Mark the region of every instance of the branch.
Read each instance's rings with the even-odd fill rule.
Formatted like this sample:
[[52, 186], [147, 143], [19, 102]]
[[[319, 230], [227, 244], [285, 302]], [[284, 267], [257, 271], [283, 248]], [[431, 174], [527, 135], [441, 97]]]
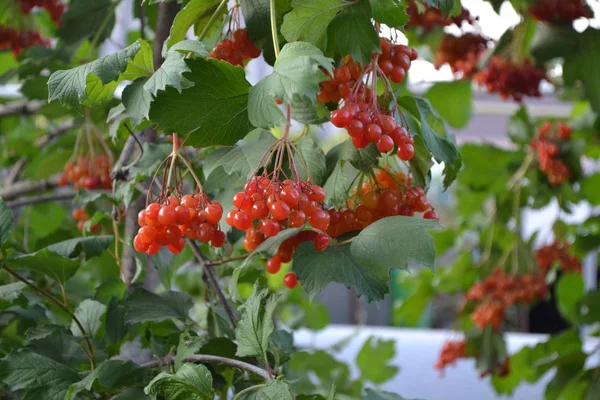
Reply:
[[0, 118], [9, 116], [20, 115], [31, 115], [37, 112], [46, 102], [39, 100], [33, 101], [18, 101], [11, 103], [0, 105]]
[[58, 176], [55, 176], [48, 179], [37, 181], [24, 181], [18, 182], [1, 190], [0, 191], [0, 196], [4, 201], [11, 200], [17, 197], [28, 194], [32, 192], [39, 192], [54, 188], [58, 186]]
[[[129, 170], [139, 159], [143, 153], [143, 149], [142, 144], [136, 136], [134, 132], [130, 132], [130, 135], [125, 143], [122, 151], [118, 159], [114, 165], [111, 172], [111, 178], [113, 181], [124, 180], [128, 180], [128, 174]], [[136, 143], [140, 148], [141, 152], [139, 157], [135, 161], [128, 165], [126, 165], [134, 151]]]
[[219, 284], [215, 271], [212, 265], [210, 260], [204, 255], [198, 245], [192, 240], [187, 240], [190, 245], [193, 253], [197, 260], [203, 267], [205, 271], [208, 278], [209, 283], [215, 290], [231, 322], [233, 327], [236, 327], [237, 322], [233, 311]]
[[46, 194], [38, 195], [40, 196], [27, 197], [6, 202], [6, 205], [10, 208], [16, 208], [22, 206], [54, 201], [63, 201], [72, 200], [76, 196], [75, 192], [70, 191], [68, 192], [58, 192]]
[[75, 125], [75, 120], [69, 120], [57, 126], [57, 128], [49, 132], [44, 136], [36, 140], [35, 145], [39, 148], [43, 147], [55, 138], [64, 134], [71, 130]]
[[[203, 363], [221, 365], [225, 365], [260, 376], [262, 378], [266, 381], [272, 380], [273, 378], [269, 376], [268, 372], [254, 365], [242, 361], [211, 355], [192, 355], [184, 358], [184, 362]], [[169, 354], [163, 358], [145, 363], [139, 365], [142, 367], [147, 368], [155, 368], [172, 364], [174, 361], [175, 355]]]

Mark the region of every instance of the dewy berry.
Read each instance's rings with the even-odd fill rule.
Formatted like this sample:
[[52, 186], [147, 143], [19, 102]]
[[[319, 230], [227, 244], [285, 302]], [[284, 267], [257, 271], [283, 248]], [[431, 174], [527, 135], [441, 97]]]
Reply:
[[236, 5], [231, 12], [229, 25], [226, 37], [218, 43], [210, 53], [210, 57], [229, 62], [230, 64], [243, 67], [246, 60], [260, 57], [261, 51], [249, 37], [246, 29], [240, 27], [239, 5]]

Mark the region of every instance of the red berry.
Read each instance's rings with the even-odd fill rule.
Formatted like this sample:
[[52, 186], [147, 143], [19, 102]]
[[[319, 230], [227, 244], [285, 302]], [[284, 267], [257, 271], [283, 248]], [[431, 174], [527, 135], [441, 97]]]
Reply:
[[322, 210], [319, 210], [308, 216], [308, 220], [309, 224], [316, 229], [323, 231], [326, 231], [329, 226], [330, 221], [330, 217], [328, 213]]
[[394, 142], [390, 136], [386, 135], [382, 135], [377, 142], [376, 146], [379, 152], [384, 153], [386, 153], [390, 151], [394, 148]]
[[174, 207], [170, 205], [162, 206], [158, 214], [158, 222], [160, 222], [160, 224], [165, 225], [165, 226], [175, 224], [177, 219], [177, 213]]
[[224, 232], [219, 230], [217, 230], [214, 234], [211, 243], [212, 246], [218, 248], [222, 247], [225, 241], [226, 237]]
[[278, 222], [272, 219], [265, 219], [267, 220], [263, 220], [260, 229], [263, 234], [268, 237], [272, 237], [278, 234], [280, 230], [280, 227]]
[[423, 216], [424, 219], [428, 219], [439, 220], [439, 216], [435, 210], [429, 210], [424, 213]]
[[355, 119], [350, 122], [350, 123], [347, 128], [348, 134], [352, 137], [361, 137], [363, 136], [365, 131], [364, 126], [364, 124], [359, 120]]
[[268, 216], [269, 212], [269, 208], [267, 204], [263, 201], [256, 201], [252, 206], [252, 207], [250, 211], [251, 217], [254, 219], [260, 219], [265, 218]]
[[251, 217], [245, 212], [241, 211], [236, 213], [233, 219], [233, 226], [240, 230], [244, 231], [251, 227], [252, 225], [252, 221]]
[[313, 185], [309, 188], [311, 189], [307, 194], [309, 199], [313, 201], [319, 202], [323, 202], [325, 200], [326, 194], [323, 188], [317, 185]]
[[280, 199], [286, 203], [291, 207], [293, 207], [297, 206], [299, 201], [300, 195], [299, 191], [296, 188], [287, 186], [283, 188], [280, 193]]
[[284, 278], [284, 285], [290, 289], [294, 289], [297, 285], [297, 277], [295, 273], [291, 272], [289, 273], [287, 273]]
[[148, 205], [145, 211], [145, 215], [147, 219], [157, 220], [158, 218], [159, 211], [161, 210], [161, 206], [159, 204], [155, 203], [150, 203], [152, 204]]
[[143, 241], [139, 234], [134, 237], [133, 243], [134, 247], [134, 249], [138, 252], [143, 253], [147, 251], [150, 243]]
[[404, 144], [398, 148], [398, 153], [397, 151], [398, 156], [401, 160], [408, 161], [412, 159], [414, 155], [414, 149], [413, 145], [409, 144]]
[[235, 218], [236, 213], [237, 215], [237, 211], [235, 210], [231, 210], [227, 213], [226, 218], [226, 223], [231, 226], [234, 226]]
[[366, 130], [364, 137], [367, 141], [372, 142], [377, 142], [379, 138], [380, 138], [382, 134], [382, 130], [380, 126], [376, 124], [368, 124]]
[[290, 226], [290, 227], [295, 228], [300, 227], [304, 225], [306, 221], [306, 215], [304, 211], [300, 210], [296, 210], [292, 211], [289, 218]]
[[276, 256], [273, 257], [267, 260], [266, 265], [266, 271], [270, 274], [274, 274], [278, 273], [281, 267], [282, 262], [280, 257], [276, 255]]
[[396, 66], [393, 69], [390, 77], [393, 82], [398, 83], [402, 83], [405, 77], [406, 72], [402, 67]]
[[352, 116], [350, 112], [344, 109], [340, 109], [333, 111], [330, 117], [331, 122], [337, 127], [341, 128], [345, 127], [351, 122], [352, 118]]
[[283, 220], [287, 218], [290, 214], [291, 212], [290, 208], [288, 204], [280, 200], [278, 200], [273, 203], [271, 207], [271, 212], [273, 216], [276, 220]]
[[318, 234], [313, 240], [313, 244], [316, 250], [320, 252], [326, 250], [330, 243], [330, 237], [326, 234]]
[[369, 141], [368, 141], [362, 137], [353, 137], [352, 140], [353, 145], [357, 148], [359, 149], [364, 148], [369, 145]]
[[190, 221], [191, 220], [190, 211], [191, 210], [184, 206], [179, 206], [175, 207], [176, 215], [176, 223], [179, 225], [184, 225]]
[[213, 201], [204, 209], [206, 221], [210, 223], [215, 224], [219, 222], [222, 216], [223, 210], [221, 204], [215, 201]]

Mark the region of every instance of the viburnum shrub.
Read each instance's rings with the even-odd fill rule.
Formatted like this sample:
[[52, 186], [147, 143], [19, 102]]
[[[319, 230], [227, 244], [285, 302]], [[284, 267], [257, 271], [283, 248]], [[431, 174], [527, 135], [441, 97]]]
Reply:
[[[358, 356], [349, 360], [345, 342], [327, 347], [318, 340], [308, 348], [299, 340], [331, 323], [320, 294], [332, 282], [367, 302], [389, 301], [398, 284], [408, 297], [392, 305], [394, 322], [414, 324], [433, 297], [443, 293], [445, 312], [436, 314], [435, 325], [452, 330], [435, 366], [439, 370], [470, 358], [499, 394], [510, 394], [519, 384], [550, 376], [545, 395], [552, 399], [594, 397], [599, 375], [593, 354], [579, 333], [593, 331], [600, 317], [597, 289], [588, 291], [582, 275], [593, 265], [580, 262], [600, 245], [597, 211], [582, 219], [581, 207], [599, 205], [598, 190], [598, 31], [592, 23], [583, 30], [572, 18], [591, 15], [578, 2], [531, 1], [516, 9], [520, 21], [495, 41], [488, 40], [474, 10], [467, 10], [457, 1], [334, 0], [238, 1], [0, 0], [0, 371], [0, 397], [18, 400], [108, 399], [115, 400], [305, 399], [400, 400], [401, 396], [384, 390], [398, 372], [395, 341], [374, 336], [359, 344]], [[456, 139], [451, 131], [468, 126], [478, 96], [473, 81], [516, 101], [538, 95], [542, 79], [564, 100], [575, 102], [567, 114], [539, 115], [552, 108], [534, 109], [525, 101], [505, 124], [482, 125], [481, 139], [496, 138], [502, 146]], [[526, 329], [528, 312], [533, 331], [539, 316], [565, 330], [515, 352], [506, 343], [506, 332]], [[551, 228], [532, 234], [522, 215], [548, 205], [560, 210]], [[454, 79], [440, 82], [433, 68], [449, 64]], [[577, 224], [565, 218], [578, 205]], [[497, 137], [505, 125], [507, 137]]]

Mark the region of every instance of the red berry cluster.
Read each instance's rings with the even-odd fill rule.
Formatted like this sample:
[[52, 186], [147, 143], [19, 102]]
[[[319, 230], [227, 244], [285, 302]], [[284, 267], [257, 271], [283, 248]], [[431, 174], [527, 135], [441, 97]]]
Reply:
[[19, 31], [13, 28], [4, 26], [0, 26], [0, 51], [10, 49], [15, 56], [19, 54], [22, 50], [36, 45], [40, 45], [46, 47], [50, 47], [51, 45], [50, 41], [42, 37], [39, 32], [33, 31]]
[[227, 38], [218, 43], [210, 54], [210, 57], [229, 62], [230, 64], [243, 67], [245, 60], [259, 57], [261, 53], [261, 49], [257, 47], [255, 43], [250, 40], [246, 29], [239, 29], [233, 32], [231, 39]]
[[79, 157], [75, 162], [68, 162], [65, 166], [63, 172], [58, 181], [60, 186], [67, 186], [72, 184], [75, 189], [82, 188], [90, 190], [101, 188], [109, 190], [112, 189], [112, 181], [110, 177], [110, 172], [111, 164], [108, 156], [104, 155], [98, 155], [93, 157], [83, 156]]
[[467, 78], [471, 76], [476, 72], [478, 63], [481, 57], [486, 50], [489, 40], [478, 34], [469, 32], [459, 36], [455, 36], [447, 33], [435, 53], [434, 65], [438, 69], [443, 65], [447, 63], [455, 74], [459, 73], [463, 78]]
[[407, 73], [411, 66], [412, 61], [417, 60], [418, 54], [416, 50], [407, 46], [394, 44], [388, 38], [380, 38], [381, 55], [377, 56], [377, 60], [380, 71], [386, 76], [396, 83], [402, 83]]
[[459, 358], [467, 358], [466, 341], [464, 340], [452, 341], [449, 340], [445, 342], [439, 355], [438, 360], [433, 367], [441, 372], [448, 366], [454, 366]]
[[561, 270], [568, 273], [572, 272], [581, 273], [582, 269], [581, 263], [578, 257], [569, 254], [569, 245], [566, 243], [560, 243], [556, 241], [551, 244], [541, 247], [535, 253], [535, 257], [538, 264], [543, 273], [547, 274], [555, 262], [558, 263]]
[[[77, 228], [80, 232], [83, 231], [84, 225], [86, 222], [90, 220], [90, 217], [85, 210], [86, 209], [81, 208], [77, 208], [73, 210], [72, 214], [73, 218], [77, 221]], [[95, 224], [89, 229], [93, 232], [95, 231], [99, 228], [99, 224]]]
[[162, 202], [153, 202], [138, 214], [138, 221], [140, 228], [134, 239], [134, 247], [137, 251], [152, 255], [156, 254], [162, 246], [166, 246], [174, 254], [180, 253], [185, 246], [184, 237], [198, 240], [205, 243], [210, 242], [213, 247], [222, 247], [225, 241], [225, 233], [219, 229], [218, 225], [223, 213], [222, 205], [215, 201], [211, 202], [205, 194], [198, 193], [194, 195], [187, 194], [179, 198], [173, 195], [165, 198]]
[[547, 80], [544, 71], [532, 64], [530, 60], [526, 60], [518, 65], [498, 56], [491, 57], [486, 69], [477, 73], [474, 77], [478, 84], [486, 87], [489, 92], [498, 92], [503, 100], [511, 97], [518, 102], [522, 101], [523, 96], [536, 97], [541, 97], [539, 87], [542, 80]]
[[[417, 5], [416, 0], [411, 0], [406, 11], [410, 18], [408, 24], [404, 27], [407, 28], [420, 27], [428, 32], [440, 26], [448, 26], [454, 24], [460, 27], [464, 21], [471, 24], [477, 20], [477, 18], [473, 17], [468, 10], [462, 8], [461, 13], [455, 17], [447, 18], [442, 15], [441, 11], [435, 8], [422, 4]], [[426, 7], [423, 12], [419, 12], [419, 7]]]
[[401, 172], [395, 173], [381, 169], [375, 172], [375, 177], [362, 184], [359, 192], [355, 191], [345, 208], [338, 209], [332, 208], [328, 211], [330, 218], [330, 225], [327, 233], [333, 238], [349, 232], [363, 229], [380, 219], [391, 216], [414, 216], [415, 212], [422, 212], [425, 219], [439, 219], [437, 214], [430, 205], [422, 188], [418, 187], [412, 187], [408, 178]]
[[21, 11], [25, 14], [29, 14], [31, 10], [35, 7], [39, 7], [45, 9], [49, 12], [51, 18], [54, 22], [58, 23], [60, 19], [66, 8], [61, 0], [16, 0], [19, 4]]
[[[361, 76], [363, 71], [361, 65], [354, 62], [354, 61], [350, 56], [346, 56], [343, 61], [343, 65], [334, 69], [333, 77], [320, 83], [320, 90], [317, 95], [317, 100], [324, 104], [331, 102], [337, 103], [342, 99], [350, 95], [357, 81]], [[327, 71], [323, 70], [325, 74], [329, 74]]]
[[545, 274], [539, 274], [535, 275], [527, 274], [521, 276], [515, 275], [508, 275], [500, 268], [495, 268], [491, 275], [481, 282], [477, 283], [471, 287], [465, 296], [465, 302], [476, 303], [476, 307], [471, 315], [472, 320], [481, 330], [488, 326], [492, 326], [494, 330], [499, 330], [505, 318], [505, 309], [517, 303], [526, 305], [534, 302], [547, 296], [548, 292], [548, 288], [545, 280]]
[[547, 22], [571, 22], [579, 18], [593, 18], [593, 13], [584, 0], [539, 0], [529, 6], [529, 11], [536, 20]]
[[572, 131], [571, 127], [562, 122], [559, 122], [556, 129], [549, 120], [542, 124], [538, 130], [538, 136], [532, 142], [531, 146], [536, 152], [536, 158], [541, 171], [546, 174], [551, 185], [557, 185], [571, 178], [571, 170], [560, 157], [560, 149], [562, 144], [569, 141], [571, 137]]

